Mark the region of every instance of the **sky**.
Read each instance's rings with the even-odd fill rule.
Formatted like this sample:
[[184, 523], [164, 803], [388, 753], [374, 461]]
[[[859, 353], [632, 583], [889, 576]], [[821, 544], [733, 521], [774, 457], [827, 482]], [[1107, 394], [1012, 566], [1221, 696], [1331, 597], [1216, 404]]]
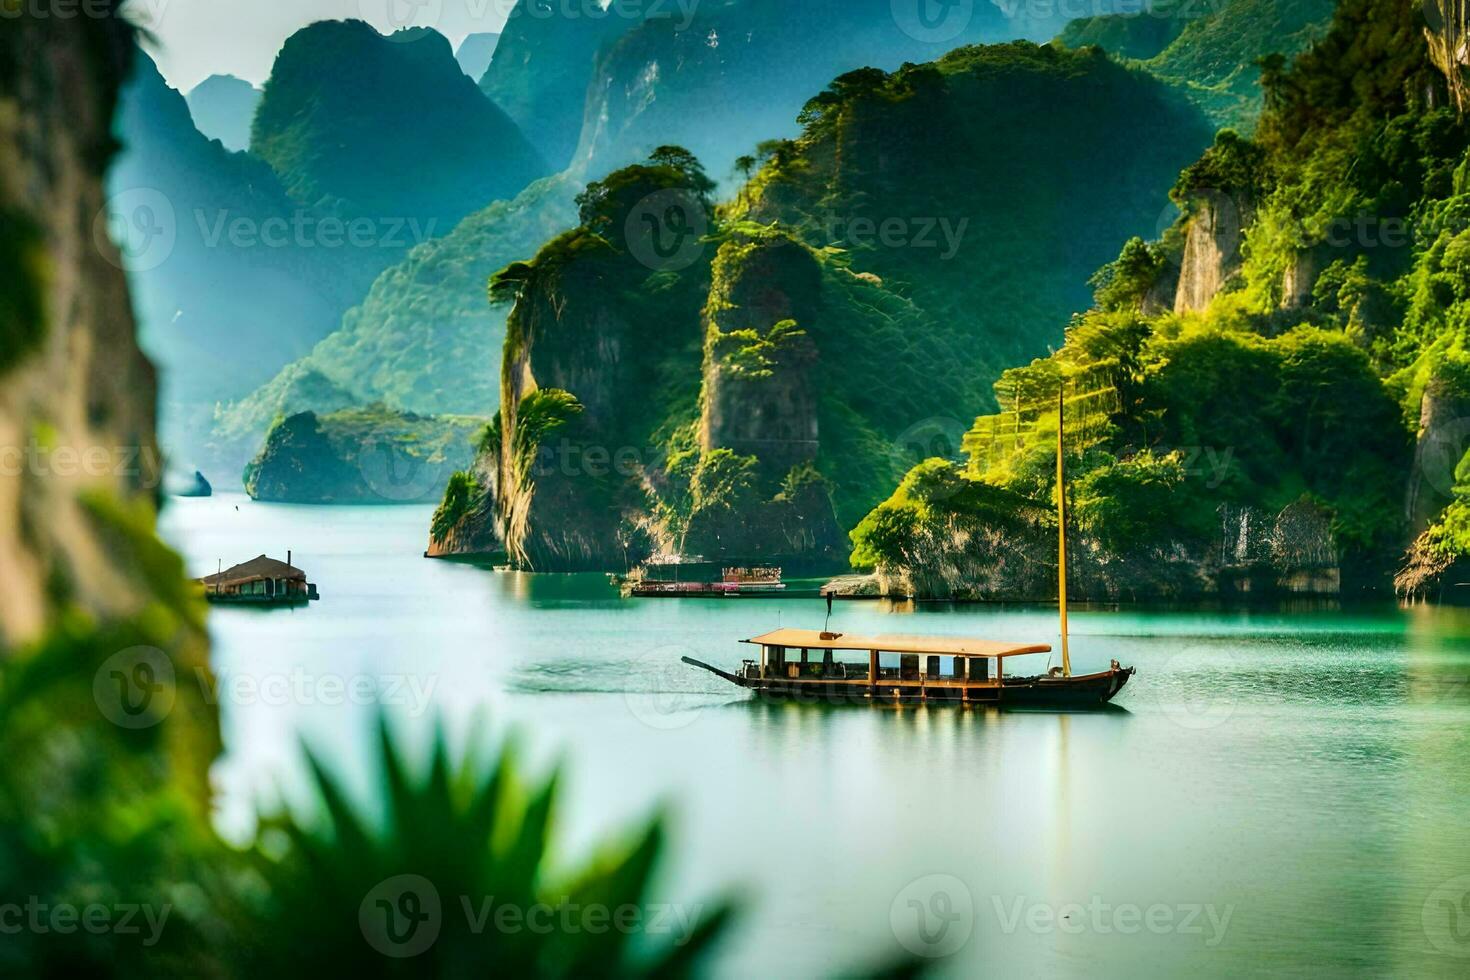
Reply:
[[470, 33], [500, 31], [514, 0], [130, 0], [131, 17], [149, 29], [157, 42], [148, 45], [170, 85], [186, 93], [210, 74], [232, 74], [260, 85], [268, 76], [276, 54], [287, 37], [307, 24], [324, 19], [363, 19], [387, 34], [394, 27], [419, 26], [435, 27], [456, 46]]

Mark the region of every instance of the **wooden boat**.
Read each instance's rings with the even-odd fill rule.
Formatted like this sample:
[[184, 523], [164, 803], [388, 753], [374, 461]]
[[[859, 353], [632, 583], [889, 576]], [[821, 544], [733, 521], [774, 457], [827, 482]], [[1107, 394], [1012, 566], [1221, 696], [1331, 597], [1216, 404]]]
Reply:
[[[866, 636], [798, 629], [782, 629], [743, 641], [761, 647], [759, 660], [745, 660], [737, 673], [730, 673], [685, 656], [683, 662], [706, 670], [762, 696], [788, 700], [843, 702], [938, 702], [999, 705], [1010, 707], [1098, 707], [1110, 702], [1135, 672], [1114, 662], [1106, 672], [1076, 676], [1057, 668], [1037, 676], [1007, 675], [1006, 664], [1014, 657], [1052, 653], [1050, 645], [1029, 645], [955, 637]], [[897, 659], [897, 666], [883, 666], [884, 656]]]
[[[1048, 644], [1023, 644], [957, 637], [863, 636], [824, 631], [781, 629], [743, 641], [761, 647], [759, 660], [746, 659], [735, 674], [685, 656], [682, 662], [708, 671], [764, 697], [804, 701], [929, 702], [1051, 708], [1096, 708], [1110, 703], [1136, 671], [1113, 660], [1106, 671], [1074, 676], [1071, 666], [1067, 604], [1067, 518], [1064, 457], [1065, 393], [1058, 400], [1058, 454], [1060, 665], [1041, 674], [1008, 676], [1005, 667], [1012, 658], [1053, 652]], [[840, 653], [866, 654], [861, 660], [838, 659]], [[884, 654], [897, 658], [897, 666], [883, 666]], [[828, 595], [829, 620], [833, 601]]]

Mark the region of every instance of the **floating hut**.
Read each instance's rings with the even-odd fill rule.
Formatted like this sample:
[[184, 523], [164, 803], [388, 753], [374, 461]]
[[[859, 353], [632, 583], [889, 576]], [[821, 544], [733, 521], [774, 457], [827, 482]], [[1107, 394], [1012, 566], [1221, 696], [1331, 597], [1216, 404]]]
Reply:
[[291, 565], [291, 554], [289, 550], [285, 563], [263, 555], [199, 580], [205, 590], [205, 596], [210, 602], [249, 604], [288, 604], [303, 603], [319, 599], [317, 586], [307, 581], [306, 572]]

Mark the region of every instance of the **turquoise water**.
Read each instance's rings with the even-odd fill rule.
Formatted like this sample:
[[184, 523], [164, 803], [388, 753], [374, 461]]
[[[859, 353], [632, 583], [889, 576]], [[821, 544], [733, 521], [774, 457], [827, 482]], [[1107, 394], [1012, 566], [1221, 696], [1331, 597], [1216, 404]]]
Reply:
[[[421, 740], [439, 717], [462, 739], [479, 716], [524, 738], [538, 765], [566, 767], [560, 835], [570, 856], [667, 806], [673, 821], [669, 854], [653, 900], [689, 910], [735, 886], [750, 901], [719, 962], [721, 975], [831, 975], [914, 951], [932, 956], [939, 975], [1114, 976], [1253, 973], [1464, 976], [1470, 968], [1470, 612], [1437, 608], [1210, 612], [1085, 610], [1073, 616], [1075, 669], [1101, 669], [1113, 657], [1140, 670], [1110, 713], [1070, 714], [756, 705], [718, 679], [678, 663], [682, 654], [731, 668], [749, 652], [735, 641], [777, 626], [821, 626], [820, 600], [621, 600], [603, 577], [515, 575], [421, 558], [431, 509], [295, 507], [223, 497], [169, 501], [162, 527], [197, 575], [263, 553], [295, 556], [324, 598], [301, 610], [214, 609], [210, 618], [226, 752], [216, 766], [222, 829], [246, 835], [256, 806], [299, 792], [303, 738], [364, 786], [376, 697], [405, 736]], [[1055, 611], [1020, 607], [903, 607], [839, 603], [832, 626], [851, 632], [951, 633], [1054, 642]]]

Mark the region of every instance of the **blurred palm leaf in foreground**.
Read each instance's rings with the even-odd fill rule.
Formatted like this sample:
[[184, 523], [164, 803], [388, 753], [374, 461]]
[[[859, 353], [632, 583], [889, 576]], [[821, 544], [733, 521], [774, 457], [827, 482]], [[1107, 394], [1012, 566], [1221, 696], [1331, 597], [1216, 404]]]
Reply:
[[453, 762], [442, 729], [437, 730], [427, 770], [417, 773], [395, 747], [386, 724], [379, 724], [380, 816], [374, 820], [351, 802], [327, 767], [311, 756], [312, 781], [322, 804], [314, 820], [282, 816], [264, 824], [254, 856], [261, 888], [254, 897], [252, 943], [244, 975], [471, 976], [489, 971], [538, 976], [683, 976], [694, 969], [728, 921], [731, 906], [680, 905], [651, 899], [648, 888], [664, 835], [658, 820], [622, 848], [610, 848], [576, 874], [552, 877], [547, 868], [557, 777], [536, 786], [520, 777], [513, 747], [505, 746], [488, 766], [472, 752]]

